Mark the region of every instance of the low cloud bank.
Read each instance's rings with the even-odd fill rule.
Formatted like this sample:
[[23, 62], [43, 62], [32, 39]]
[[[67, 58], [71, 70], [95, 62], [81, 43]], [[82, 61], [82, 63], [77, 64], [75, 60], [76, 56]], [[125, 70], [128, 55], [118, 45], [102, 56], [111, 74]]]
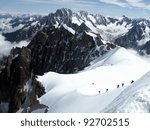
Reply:
[[12, 48], [15, 47], [20, 47], [20, 48], [24, 46], [27, 46], [29, 42], [25, 41], [22, 41], [18, 43], [10, 43], [10, 42], [5, 40], [5, 37], [0, 34], [0, 58], [2, 58], [4, 56], [8, 56], [9, 55]]

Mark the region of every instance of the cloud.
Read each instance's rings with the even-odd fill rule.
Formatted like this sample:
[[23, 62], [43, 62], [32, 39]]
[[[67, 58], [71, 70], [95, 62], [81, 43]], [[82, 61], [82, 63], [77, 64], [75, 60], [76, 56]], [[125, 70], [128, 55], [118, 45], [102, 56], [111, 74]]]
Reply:
[[135, 7], [142, 8], [150, 10], [150, 3], [145, 3], [144, 0], [126, 0], [130, 6]]
[[65, 8], [70, 8], [77, 11], [80, 9], [83, 10], [89, 10], [89, 8], [92, 8], [98, 5], [99, 3], [99, 1], [97, 0], [92, 0], [94, 1], [90, 0], [21, 0], [25, 3], [34, 3], [43, 5], [47, 5], [48, 7], [48, 5], [52, 7], [52, 10], [64, 7]]
[[145, 9], [150, 10], [150, 2], [148, 3], [149, 2], [145, 3], [147, 2], [143, 0], [99, 0], [99, 1], [104, 3], [111, 4], [123, 7], [130, 7], [141, 8]]
[[82, 0], [22, 0], [25, 2], [41, 3], [42, 5], [42, 3], [45, 4], [51, 4], [58, 5], [62, 5], [65, 4], [63, 5], [68, 4], [78, 4], [82, 5], [86, 4], [90, 5], [88, 4], [96, 4], [97, 2], [96, 1]]
[[120, 0], [99, 0], [99, 1], [104, 3], [117, 5], [123, 7], [129, 6], [126, 4], [128, 3], [123, 2]]
[[70, 5], [76, 7], [80, 6], [81, 8], [81, 6], [86, 7], [90, 7], [92, 5], [98, 5], [98, 2], [100, 2], [108, 4], [116, 5], [122, 7], [137, 8], [141, 8], [145, 9], [150, 10], [150, 2], [147, 1], [146, 3], [146, 0], [92, 0], [94, 1], [88, 0], [21, 0], [25, 2], [30, 2], [44, 4], [56, 5], [59, 6], [57, 5], [61, 6], [65, 6], [65, 7]]
[[28, 44], [28, 42], [24, 41], [22, 41], [18, 43], [11, 43], [8, 41], [6, 41], [4, 36], [0, 35], [0, 59], [4, 56], [8, 56], [9, 55], [12, 48], [15, 47], [20, 47], [21, 48], [23, 46], [27, 46]]

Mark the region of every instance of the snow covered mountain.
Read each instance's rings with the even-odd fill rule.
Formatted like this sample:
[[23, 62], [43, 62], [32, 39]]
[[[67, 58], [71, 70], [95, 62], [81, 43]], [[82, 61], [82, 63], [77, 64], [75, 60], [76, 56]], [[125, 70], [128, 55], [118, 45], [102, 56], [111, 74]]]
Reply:
[[[0, 17], [0, 112], [106, 112], [131, 112], [127, 109], [123, 110], [121, 106], [128, 105], [132, 105], [132, 101], [127, 104], [120, 99], [123, 92], [127, 93], [133, 85], [134, 87], [133, 91], [140, 93], [142, 92], [146, 85], [144, 83], [145, 78], [140, 78], [144, 75], [149, 77], [147, 72], [150, 71], [149, 63], [129, 52], [125, 48], [130, 48], [136, 50], [139, 54], [148, 56], [150, 53], [150, 41], [149, 37], [150, 33], [150, 21], [143, 19], [131, 19], [125, 16], [119, 18], [105, 17], [101, 15], [95, 15], [82, 11], [76, 13], [68, 9], [58, 9], [55, 13], [51, 13], [47, 16], [33, 15], [17, 15], [1, 14]], [[139, 109], [133, 109], [134, 112], [142, 111], [145, 108], [139, 107]], [[113, 105], [115, 109], [109, 109], [109, 104]], [[137, 85], [139, 82], [143, 83], [143, 87]], [[132, 98], [133, 93], [129, 93], [128, 97]], [[144, 102], [148, 103], [147, 97]], [[136, 86], [141, 89], [137, 91]], [[137, 98], [140, 96], [137, 93]], [[118, 99], [121, 104], [118, 104]], [[139, 105], [144, 105], [143, 103]]]
[[[71, 74], [65, 75], [52, 72], [45, 73], [43, 76], [38, 76], [37, 80], [42, 83], [45, 88], [46, 92], [39, 100], [44, 105], [48, 106], [48, 108], [38, 109], [32, 112], [42, 112], [48, 109], [48, 112], [149, 112], [149, 91], [150, 87], [149, 78], [150, 77], [148, 72], [150, 71], [150, 64], [136, 56], [128, 52], [126, 49], [118, 47], [112, 50], [102, 57], [99, 58], [92, 62], [91, 65], [84, 70], [76, 74]], [[141, 76], [146, 75], [143, 77]]]
[[37, 15], [16, 15], [4, 14], [0, 14], [0, 34], [2, 34], [6, 39], [7, 40], [11, 42], [19, 42], [23, 40], [24, 40], [28, 41], [32, 39], [36, 32], [40, 30], [41, 26], [38, 23], [38, 22], [41, 18], [43, 16]]
[[105, 17], [101, 15], [97, 15], [87, 13], [89, 12], [81, 11], [76, 13], [71, 11], [70, 9], [62, 8], [63, 9], [59, 9], [54, 13], [50, 13], [50, 14], [46, 16], [32, 15], [27, 15], [13, 16], [6, 14], [8, 15], [0, 15], [0, 29], [3, 36], [5, 36], [6, 40], [13, 42], [18, 42], [24, 40], [30, 41], [35, 35], [37, 31], [41, 30], [44, 26], [54, 26], [58, 28], [62, 26], [67, 29], [74, 34], [77, 31], [82, 30], [86, 31], [89, 35], [96, 36], [97, 34], [101, 36], [103, 40], [114, 43], [117, 45], [127, 48], [131, 48], [136, 50], [141, 54], [150, 54], [150, 50], [145, 48], [146, 43], [150, 41], [150, 21], [145, 19], [131, 19], [123, 15], [122, 17], [117, 18], [109, 17]]

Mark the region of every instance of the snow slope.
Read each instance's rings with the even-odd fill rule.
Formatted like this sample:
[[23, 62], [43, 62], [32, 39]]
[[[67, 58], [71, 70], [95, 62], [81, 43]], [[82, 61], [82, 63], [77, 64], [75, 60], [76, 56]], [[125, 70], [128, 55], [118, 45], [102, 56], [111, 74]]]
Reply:
[[110, 104], [109, 105], [104, 111], [107, 112], [141, 112], [139, 113], [145, 112], [149, 113], [150, 111], [150, 71], [147, 73], [141, 78], [133, 84], [131, 85], [124, 91]]
[[128, 52], [126, 49], [117, 47], [109, 52], [104, 56], [97, 59], [91, 63], [91, 65], [84, 70], [79, 73], [75, 74], [68, 74], [68, 75], [51, 72], [45, 73], [44, 76], [38, 76], [38, 80], [43, 84], [46, 90], [46, 94], [39, 99], [41, 103], [49, 107], [49, 112], [103, 112], [104, 108], [108, 108], [111, 103], [115, 101], [121, 93], [127, 89], [131, 84], [132, 79], [135, 81], [139, 79], [146, 73], [150, 70], [150, 64], [147, 62]]

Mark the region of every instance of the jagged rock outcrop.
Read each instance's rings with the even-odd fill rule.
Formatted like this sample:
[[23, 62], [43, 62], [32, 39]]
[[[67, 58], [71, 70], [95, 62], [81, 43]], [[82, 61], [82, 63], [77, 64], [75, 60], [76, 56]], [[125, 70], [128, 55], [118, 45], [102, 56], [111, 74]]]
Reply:
[[140, 50], [142, 53], [142, 54], [145, 53], [143, 54], [148, 54], [149, 56], [150, 52], [150, 41], [147, 41], [149, 42], [145, 42], [147, 43], [141, 47]]
[[30, 75], [29, 71], [30, 67], [31, 56], [31, 52], [28, 48], [24, 47], [23, 48], [19, 50], [19, 52], [18, 57], [17, 55], [15, 59], [15, 55], [11, 55], [7, 58], [7, 62], [4, 69], [2, 71], [0, 75], [0, 100], [2, 101], [9, 102], [9, 112], [16, 112], [16, 110], [18, 110], [25, 99], [26, 92], [22, 89], [25, 89], [21, 86], [24, 86], [26, 83]]
[[[44, 73], [45, 72], [52, 71], [60, 73], [74, 73], [80, 70], [81, 70], [88, 65], [89, 65], [90, 61], [102, 54], [107, 52], [107, 49], [113, 48], [116, 46], [112, 44], [104, 45], [102, 41], [101, 42], [101, 37], [93, 39], [94, 38], [88, 35], [83, 31], [81, 32], [76, 32], [76, 34], [74, 35], [64, 28], [63, 27], [57, 28], [54, 27], [50, 28], [45, 27], [44, 29], [37, 34], [31, 42], [28, 47], [31, 49], [32, 53], [32, 64], [33, 72], [40, 75]], [[99, 47], [99, 50], [96, 49]]]
[[[14, 50], [14, 52], [12, 50], [12, 55], [8, 56], [7, 61], [5, 67], [2, 71], [0, 75], [0, 101], [3, 102], [9, 102], [9, 108], [8, 112], [16, 112], [24, 103], [28, 95], [31, 95], [32, 98], [30, 98], [30, 103], [34, 102], [36, 99], [36, 92], [37, 94], [37, 95], [41, 95], [42, 92], [38, 92], [42, 90], [37, 90], [40, 89], [40, 84], [34, 82], [33, 85], [34, 86], [31, 91], [32, 92], [25, 90], [24, 86], [25, 86], [27, 82], [31, 77], [30, 65], [31, 61], [31, 50], [26, 47], [22, 47], [24, 48], [17, 50], [19, 49]], [[18, 54], [14, 55], [16, 53], [15, 51], [17, 51]], [[37, 87], [35, 86], [36, 84], [37, 86]]]
[[32, 106], [36, 106], [33, 104], [38, 104], [37, 97], [44, 95], [45, 91], [41, 83], [36, 81], [36, 75], [42, 75], [46, 72], [51, 71], [62, 73], [73, 73], [77, 72], [85, 67], [89, 65], [90, 62], [98, 56], [102, 55], [110, 49], [114, 48], [116, 46], [110, 43], [104, 44], [102, 41], [100, 35], [94, 38], [86, 33], [85, 31], [80, 31], [73, 34], [62, 26], [59, 28], [55, 28], [53, 25], [48, 27], [44, 27], [43, 30], [39, 31], [27, 47], [13, 49], [10, 56], [8, 56], [7, 61], [5, 67], [0, 74], [0, 102], [9, 102], [9, 112], [15, 112], [22, 108], [23, 108], [22, 112], [29, 112], [28, 107], [32, 111]]

